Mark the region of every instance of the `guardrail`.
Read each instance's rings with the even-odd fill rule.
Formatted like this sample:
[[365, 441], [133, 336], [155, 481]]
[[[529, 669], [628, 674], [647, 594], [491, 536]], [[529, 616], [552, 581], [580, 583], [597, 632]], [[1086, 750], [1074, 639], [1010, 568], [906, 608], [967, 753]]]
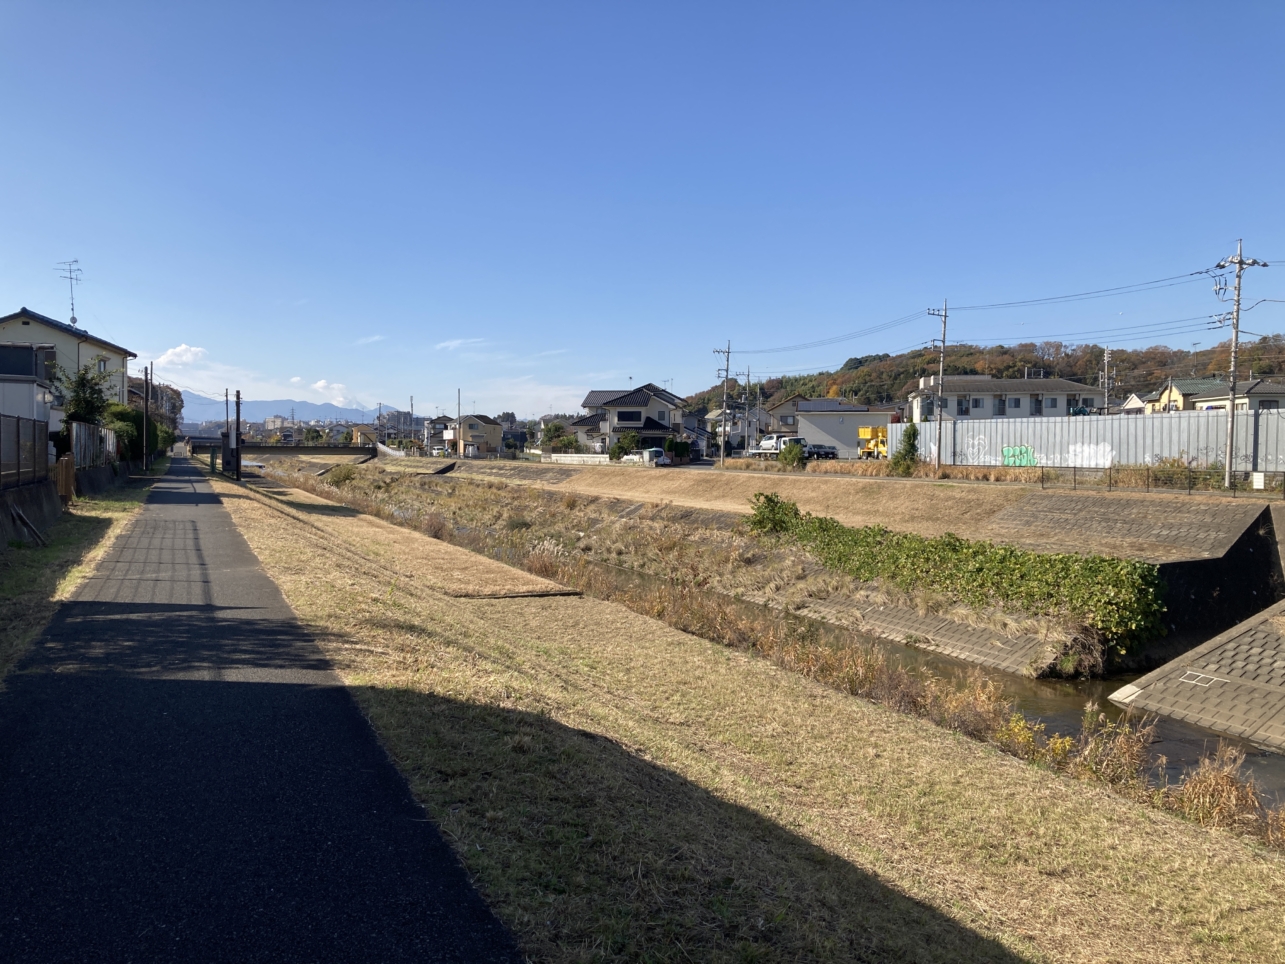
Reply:
[[45, 480], [49, 477], [48, 438], [48, 422], [13, 416], [0, 416], [0, 490]]

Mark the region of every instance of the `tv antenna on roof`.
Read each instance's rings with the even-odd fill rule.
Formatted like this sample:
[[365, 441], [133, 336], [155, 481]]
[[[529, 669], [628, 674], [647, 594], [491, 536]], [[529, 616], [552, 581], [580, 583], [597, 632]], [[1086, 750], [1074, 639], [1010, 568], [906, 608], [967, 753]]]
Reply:
[[63, 272], [58, 276], [69, 282], [71, 310], [70, 324], [76, 327], [77, 321], [75, 314], [74, 295], [74, 288], [81, 280], [82, 271], [78, 266], [78, 259], [65, 262], [59, 262], [55, 270]]

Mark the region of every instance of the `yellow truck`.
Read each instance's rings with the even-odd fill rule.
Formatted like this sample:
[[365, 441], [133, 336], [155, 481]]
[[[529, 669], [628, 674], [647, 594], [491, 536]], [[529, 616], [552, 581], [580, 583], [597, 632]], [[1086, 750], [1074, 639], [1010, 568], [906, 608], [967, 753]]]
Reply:
[[858, 430], [858, 437], [863, 443], [860, 453], [860, 458], [873, 459], [888, 459], [887, 437], [888, 431], [886, 426], [860, 426]]

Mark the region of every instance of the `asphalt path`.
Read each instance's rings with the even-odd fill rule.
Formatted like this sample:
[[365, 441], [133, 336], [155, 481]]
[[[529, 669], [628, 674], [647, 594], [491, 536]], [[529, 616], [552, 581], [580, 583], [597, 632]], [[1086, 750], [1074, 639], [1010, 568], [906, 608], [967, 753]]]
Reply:
[[179, 462], [155, 485], [143, 510], [89, 579], [58, 611], [49, 628], [0, 693], [0, 961], [101, 962], [520, 961], [511, 938], [480, 898], [434, 824], [429, 821], [318, 648], [300, 626], [211, 489], [192, 465]]

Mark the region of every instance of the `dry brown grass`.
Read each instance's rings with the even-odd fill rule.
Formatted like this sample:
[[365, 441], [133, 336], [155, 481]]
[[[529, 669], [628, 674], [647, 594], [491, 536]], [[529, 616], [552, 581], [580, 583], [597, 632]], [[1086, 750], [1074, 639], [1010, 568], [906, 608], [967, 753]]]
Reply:
[[74, 500], [45, 534], [50, 546], [0, 549], [0, 680], [24, 654], [32, 641], [47, 624], [57, 606], [86, 578], [138, 511], [148, 490], [141, 487], [127, 487], [110, 491], [99, 497]]
[[[215, 481], [239, 527], [299, 615], [315, 630], [389, 749], [487, 897], [536, 960], [847, 960], [1269, 961], [1284, 955], [1285, 865], [1230, 835], [1209, 831], [1019, 762], [979, 744], [601, 601], [589, 598], [455, 599], [390, 580], [375, 527], [360, 552], [335, 552], [323, 531], [295, 522], [224, 481]], [[324, 531], [338, 518], [319, 514], [315, 522]]]
[[[1038, 485], [1042, 479], [1039, 469], [992, 466], [943, 465], [939, 470], [930, 462], [920, 462], [914, 466], [910, 478], [941, 480], [959, 480], [1031, 484]], [[848, 476], [866, 478], [891, 478], [895, 476], [888, 460], [821, 460], [806, 463], [805, 472], [810, 475]], [[727, 462], [726, 467], [733, 470], [799, 474], [774, 461], [751, 459], [735, 459]]]

